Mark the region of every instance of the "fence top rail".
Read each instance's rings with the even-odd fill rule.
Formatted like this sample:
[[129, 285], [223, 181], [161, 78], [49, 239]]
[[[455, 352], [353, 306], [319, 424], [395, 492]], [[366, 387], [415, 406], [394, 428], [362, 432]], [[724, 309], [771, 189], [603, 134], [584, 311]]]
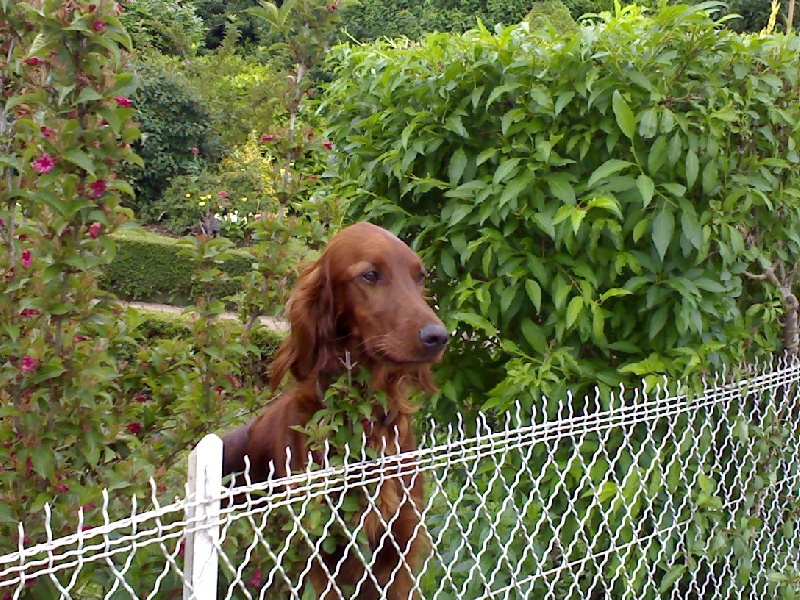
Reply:
[[[322, 466], [309, 461], [306, 470], [260, 483], [250, 483], [247, 474], [238, 476], [245, 484], [236, 485], [236, 479], [211, 501], [223, 501], [219, 520], [235, 518], [238, 511], [251, 515], [253, 510], [267, 510], [297, 502], [301, 498], [315, 497], [448, 466], [467, 464], [475, 458], [570, 437], [577, 437], [613, 428], [678, 416], [686, 412], [732, 401], [753, 392], [800, 382], [800, 360], [781, 357], [749, 366], [741, 380], [730, 379], [723, 373], [704, 383], [696, 395], [680, 384], [676, 393], [669, 392], [666, 383], [651, 390], [635, 389], [628, 394], [624, 388], [606, 400], [607, 409], [601, 410], [599, 395], [586, 399], [589, 409], [585, 414], [576, 414], [571, 394], [561, 401], [554, 417], [534, 408], [529, 421], [524, 420], [521, 405], [493, 430], [486, 415], [477, 416], [475, 434], [469, 438], [464, 420], [459, 416], [455, 425], [449, 424], [444, 432], [429, 423], [418, 450], [403, 453], [387, 447], [379, 458], [345, 455], [341, 464], [333, 464], [326, 458]], [[105, 523], [84, 530], [83, 509], [78, 512], [77, 532], [54, 540], [49, 533], [47, 542], [25, 546], [23, 524], [19, 524], [19, 548], [14, 552], [0, 556], [0, 589], [8, 575], [21, 572], [35, 564], [52, 563], [91, 551], [106, 554], [134, 539], [140, 539], [152, 532], [175, 531], [174, 536], [209, 526], [203, 517], [187, 517], [193, 507], [206, 504], [210, 500], [198, 501], [190, 494], [162, 506], [158, 501], [155, 482], [151, 480], [151, 508], [140, 513], [136, 497], [132, 497], [130, 516], [111, 522], [108, 513], [109, 493], [104, 489], [102, 509]], [[244, 506], [225, 506], [227, 501], [240, 494], [253, 494]], [[168, 523], [162, 522], [162, 518], [178, 514], [183, 516]]]

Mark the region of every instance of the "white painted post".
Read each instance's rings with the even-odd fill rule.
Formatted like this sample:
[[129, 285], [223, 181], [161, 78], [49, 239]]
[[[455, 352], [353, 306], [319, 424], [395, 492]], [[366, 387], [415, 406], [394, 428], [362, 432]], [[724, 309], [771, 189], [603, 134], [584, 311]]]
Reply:
[[190, 455], [188, 468], [187, 498], [191, 504], [186, 510], [187, 524], [184, 558], [184, 600], [215, 600], [217, 591], [218, 567], [219, 520], [222, 471], [222, 441], [217, 435], [209, 434], [204, 437]]

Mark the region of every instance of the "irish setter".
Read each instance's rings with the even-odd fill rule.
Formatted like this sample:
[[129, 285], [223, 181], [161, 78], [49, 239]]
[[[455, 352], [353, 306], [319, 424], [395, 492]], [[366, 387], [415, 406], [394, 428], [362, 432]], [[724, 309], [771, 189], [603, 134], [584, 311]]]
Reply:
[[[244, 471], [244, 455], [249, 457], [251, 479], [255, 482], [286, 475], [286, 448], [291, 449], [291, 470], [303, 470], [308, 456], [307, 437], [296, 428], [305, 425], [324, 405], [323, 390], [344, 371], [344, 357], [370, 371], [372, 391], [386, 392], [386, 408], [375, 405], [367, 440], [370, 447], [411, 451], [417, 448], [410, 421], [415, 408], [408, 395], [415, 388], [435, 392], [430, 370], [431, 364], [440, 360], [449, 334], [424, 297], [425, 270], [418, 256], [396, 236], [373, 224], [362, 222], [346, 228], [333, 237], [319, 259], [302, 272], [286, 306], [290, 331], [271, 364], [271, 385], [274, 391], [290, 371], [294, 380], [256, 419], [224, 436], [223, 473]], [[407, 600], [412, 597], [412, 573], [424, 555], [428, 541], [419, 523], [423, 502], [422, 478], [420, 473], [382, 480], [378, 493], [378, 513], [366, 507], [365, 532], [374, 553], [371, 578], [352, 549], [342, 547], [322, 557], [329, 573], [338, 572], [335, 583], [338, 588], [362, 582], [358, 598], [369, 599], [380, 597], [374, 578], [390, 600]], [[308, 575], [319, 597], [340, 597], [335, 592], [325, 593], [333, 584], [318, 561]], [[395, 543], [387, 538], [383, 523], [391, 523], [389, 532]]]

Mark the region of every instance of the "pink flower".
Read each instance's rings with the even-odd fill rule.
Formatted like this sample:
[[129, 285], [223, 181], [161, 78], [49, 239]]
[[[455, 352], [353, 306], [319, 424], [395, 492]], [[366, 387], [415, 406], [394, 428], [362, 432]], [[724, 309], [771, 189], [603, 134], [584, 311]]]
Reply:
[[200, 151], [198, 147], [193, 147], [189, 150], [195, 155], [198, 155]]
[[130, 422], [126, 427], [129, 432], [135, 435], [136, 435], [140, 434], [143, 428], [141, 423], [139, 422]]
[[73, 341], [75, 344], [83, 342], [88, 340], [89, 339], [87, 336], [77, 335], [78, 336], [74, 336]]
[[32, 254], [30, 250], [24, 250], [21, 255], [22, 262], [24, 267], [29, 268], [32, 266], [33, 259]]
[[222, 190], [218, 192], [217, 196], [221, 199], [226, 199], [230, 196], [229, 195], [225, 190]]
[[333, 148], [333, 143], [330, 141], [326, 141], [322, 144], [324, 148], [328, 150], [332, 150]]
[[261, 136], [261, 141], [264, 142], [268, 142], [272, 141], [276, 139], [276, 136], [272, 135], [266, 135], [266, 134]]
[[56, 491], [60, 493], [67, 493], [70, 489], [68, 485], [63, 483], [56, 485]]
[[100, 223], [91, 223], [88, 228], [88, 232], [89, 236], [93, 239], [97, 239], [100, 234], [102, 227]]
[[30, 318], [35, 317], [41, 315], [41, 313], [39, 310], [31, 308], [27, 308], [20, 311], [19, 316], [26, 318]]
[[262, 215], [261, 214], [257, 214], [254, 216], [254, 220], [256, 221], [260, 221], [262, 219]]
[[248, 585], [254, 588], [260, 588], [261, 586], [262, 573], [260, 569], [257, 569], [254, 573], [252, 577], [247, 581], [247, 585]]
[[129, 98], [128, 98], [124, 96], [119, 96], [114, 98], [116, 102], [119, 107], [127, 108], [132, 106], [132, 103]]
[[21, 373], [27, 373], [32, 371], [36, 369], [37, 365], [37, 361], [29, 355], [25, 355], [22, 360], [20, 365], [20, 369]]
[[311, 175], [308, 175], [308, 179], [311, 180], [315, 180], [317, 179], [317, 175], [313, 174], [309, 174]]
[[329, 4], [328, 7], [329, 11], [334, 12], [338, 9], [337, 5], [335, 4]]
[[5, 225], [4, 219], [0, 218], [0, 227], [4, 227]]
[[85, 511], [91, 510], [97, 508], [96, 504], [91, 502], [81, 506], [81, 508]]
[[32, 162], [32, 166], [37, 172], [46, 174], [51, 172], [52, 169], [55, 165], [55, 161], [48, 153], [44, 152], [41, 156]]
[[147, 396], [143, 394], [138, 394], [134, 399], [135, 401], [139, 403], [143, 403], [147, 401], [148, 400]]
[[37, 66], [43, 63], [38, 57], [30, 57], [26, 59], [25, 59], [24, 63], [28, 66]]
[[115, 5], [116, 11], [120, 14], [122, 14], [125, 10], [125, 9], [121, 4], [117, 3]]
[[99, 20], [95, 21], [92, 25], [92, 29], [93, 27], [94, 31], [99, 32], [103, 31], [106, 27], [104, 22]]
[[41, 132], [44, 137], [49, 138], [56, 131], [51, 128], [46, 126], [42, 126], [40, 129]]
[[88, 8], [90, 12], [94, 12], [95, 11], [97, 7], [96, 4], [92, 3], [93, 4], [90, 4]]
[[90, 190], [91, 188], [92, 194], [96, 197], [101, 197], [105, 193], [107, 185], [106, 180], [99, 179], [89, 184]]

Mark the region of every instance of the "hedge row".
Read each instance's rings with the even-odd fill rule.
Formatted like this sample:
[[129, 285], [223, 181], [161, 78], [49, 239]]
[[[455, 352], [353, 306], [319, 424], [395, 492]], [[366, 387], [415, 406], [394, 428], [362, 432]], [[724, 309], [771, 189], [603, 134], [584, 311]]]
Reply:
[[[127, 232], [115, 236], [117, 251], [114, 260], [104, 268], [99, 282], [102, 289], [113, 292], [119, 299], [148, 302], [167, 302], [178, 305], [185, 305], [198, 294], [198, 286], [193, 280], [195, 267], [189, 258], [180, 254], [180, 248], [175, 239], [145, 232]], [[220, 280], [215, 288], [219, 298], [240, 292], [241, 285], [235, 278], [250, 272], [253, 257], [245, 251], [237, 251], [236, 257], [219, 266], [227, 274], [228, 279]]]

